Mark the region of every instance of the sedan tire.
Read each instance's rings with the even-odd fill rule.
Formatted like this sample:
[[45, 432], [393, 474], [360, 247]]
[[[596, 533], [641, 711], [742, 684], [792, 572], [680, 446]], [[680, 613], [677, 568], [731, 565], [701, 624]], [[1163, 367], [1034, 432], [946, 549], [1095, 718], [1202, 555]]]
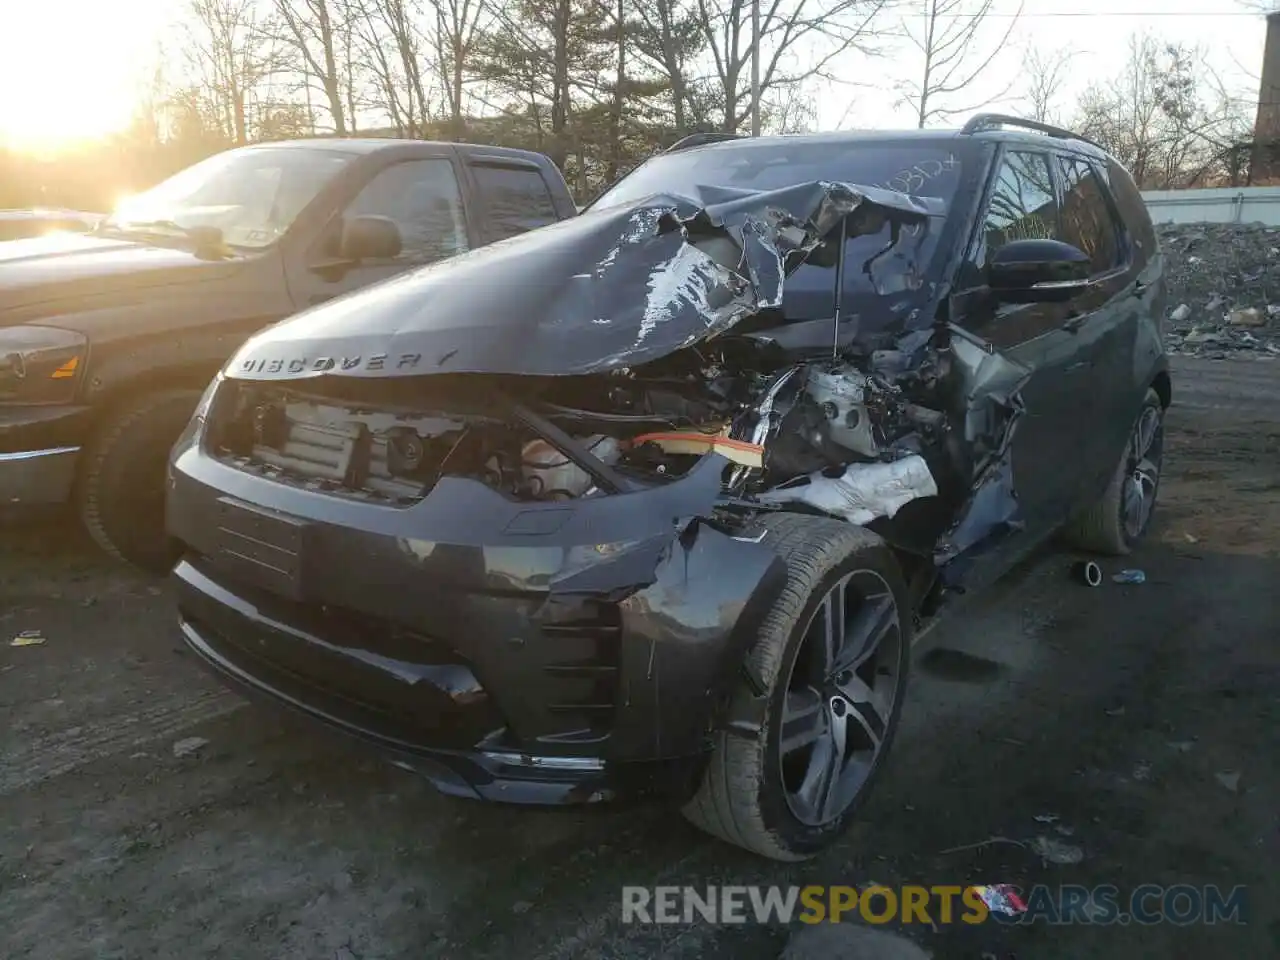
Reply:
[[893, 553], [875, 533], [837, 520], [781, 513], [764, 519], [765, 540], [786, 563], [787, 581], [776, 601], [762, 619], [756, 643], [749, 652], [729, 709], [731, 717], [758, 716], [759, 726], [747, 731], [738, 723], [717, 733], [715, 747], [699, 790], [683, 811], [691, 822], [719, 838], [777, 861], [807, 860], [837, 840], [848, 827], [881, 768], [896, 731], [905, 692], [913, 628], [905, 587]]

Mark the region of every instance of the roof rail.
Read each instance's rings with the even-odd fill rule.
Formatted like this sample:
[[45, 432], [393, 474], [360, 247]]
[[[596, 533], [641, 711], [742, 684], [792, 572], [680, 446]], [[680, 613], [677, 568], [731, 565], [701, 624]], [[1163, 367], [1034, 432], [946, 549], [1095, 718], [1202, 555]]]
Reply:
[[741, 138], [737, 133], [711, 132], [704, 132], [696, 133], [683, 137], [665, 151], [665, 153], [672, 153], [712, 143]]
[[961, 134], [970, 135], [1007, 126], [1019, 127], [1039, 132], [1058, 139], [1068, 139], [1082, 141], [1104, 150], [1103, 146], [1082, 135], [1063, 128], [1033, 120], [995, 113], [979, 113], [970, 118], [961, 129]]

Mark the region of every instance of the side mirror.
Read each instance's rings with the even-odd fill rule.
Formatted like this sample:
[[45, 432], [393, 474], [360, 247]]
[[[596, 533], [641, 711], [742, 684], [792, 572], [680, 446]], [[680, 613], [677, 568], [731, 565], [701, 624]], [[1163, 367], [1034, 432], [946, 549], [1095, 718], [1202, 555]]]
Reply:
[[388, 217], [367, 215], [352, 218], [344, 223], [340, 243], [340, 254], [342, 258], [353, 261], [369, 259], [389, 259], [398, 256], [402, 249], [402, 239], [397, 224]]
[[997, 300], [1009, 303], [1061, 302], [1070, 299], [1088, 287], [1091, 268], [1089, 256], [1073, 245], [1054, 240], [1027, 239], [1013, 241], [997, 249], [988, 266], [988, 285]]

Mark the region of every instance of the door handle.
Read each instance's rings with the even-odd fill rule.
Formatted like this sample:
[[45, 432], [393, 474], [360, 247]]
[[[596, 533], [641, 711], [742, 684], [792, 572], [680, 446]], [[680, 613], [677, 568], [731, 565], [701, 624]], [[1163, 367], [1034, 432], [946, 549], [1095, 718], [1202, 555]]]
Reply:
[[1149, 284], [1139, 279], [1134, 282], [1131, 294], [1133, 297], [1138, 298], [1142, 297], [1148, 288]]

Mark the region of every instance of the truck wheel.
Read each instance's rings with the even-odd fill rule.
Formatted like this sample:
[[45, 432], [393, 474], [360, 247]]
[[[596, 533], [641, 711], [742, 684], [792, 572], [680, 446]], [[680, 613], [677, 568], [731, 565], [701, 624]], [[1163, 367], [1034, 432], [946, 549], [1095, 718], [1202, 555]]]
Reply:
[[683, 811], [691, 822], [719, 838], [774, 860], [795, 861], [810, 858], [840, 838], [868, 793], [894, 738], [905, 693], [912, 637], [912, 621], [905, 588], [896, 561], [883, 541], [870, 531], [835, 520], [802, 515], [782, 514], [765, 518], [766, 540], [787, 565], [787, 583], [763, 619], [730, 708], [735, 716], [758, 716], [749, 707], [764, 697], [763, 721], [753, 734], [736, 729], [719, 731], [700, 789]]
[[1101, 498], [1071, 520], [1064, 529], [1064, 537], [1072, 545], [1081, 549], [1107, 555], [1121, 556], [1129, 554], [1147, 530], [1156, 503], [1163, 454], [1163, 404], [1155, 389], [1149, 389], [1110, 483]]
[[115, 410], [102, 423], [86, 449], [78, 485], [78, 503], [83, 524], [94, 539], [106, 552], [155, 573], [168, 572], [177, 558], [177, 552], [165, 530], [165, 497], [167, 462], [170, 449], [189, 420], [200, 395], [198, 390], [172, 389], [142, 396]]

